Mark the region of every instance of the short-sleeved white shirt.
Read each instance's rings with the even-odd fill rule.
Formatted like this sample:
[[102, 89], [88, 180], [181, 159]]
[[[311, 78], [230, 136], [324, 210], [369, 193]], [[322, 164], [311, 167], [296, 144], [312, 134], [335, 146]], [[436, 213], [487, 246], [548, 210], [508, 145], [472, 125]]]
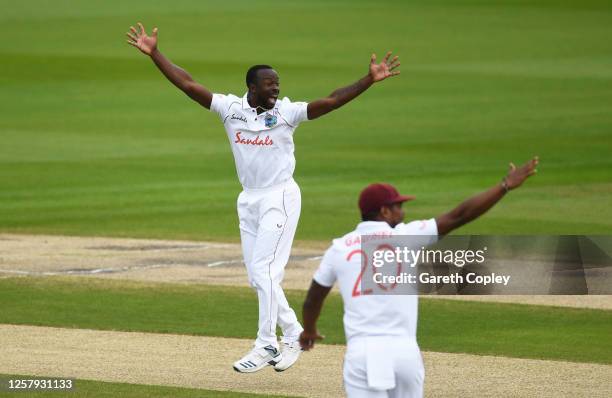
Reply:
[[239, 180], [244, 188], [265, 188], [285, 182], [292, 178], [295, 167], [293, 132], [302, 121], [307, 120], [307, 102], [292, 102], [286, 97], [281, 100], [277, 100], [274, 108], [258, 115], [256, 109], [249, 105], [246, 94], [241, 98], [234, 95], [213, 94], [210, 110], [218, 114], [222, 121], [228, 136], [234, 157]]
[[404, 336], [416, 339], [416, 334], [418, 303], [418, 295], [362, 295], [359, 280], [362, 268], [361, 235], [411, 235], [410, 248], [416, 250], [430, 245], [436, 242], [438, 237], [437, 225], [435, 219], [420, 221], [416, 221], [406, 224], [402, 223], [393, 228], [385, 222], [371, 221], [360, 222], [355, 230], [340, 238], [334, 240], [331, 246], [326, 252], [318, 269], [313, 278], [319, 285], [331, 287], [337, 280], [344, 303], [344, 325], [347, 342], [353, 337], [374, 336]]

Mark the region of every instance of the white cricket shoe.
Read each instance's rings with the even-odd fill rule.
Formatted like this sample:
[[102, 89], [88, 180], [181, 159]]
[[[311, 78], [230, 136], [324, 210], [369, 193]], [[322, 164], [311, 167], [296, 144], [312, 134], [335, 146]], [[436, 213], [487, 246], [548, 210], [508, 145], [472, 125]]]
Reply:
[[303, 351], [300, 345], [299, 340], [291, 343], [281, 343], [282, 359], [276, 364], [274, 366], [275, 371], [281, 372], [291, 367], [298, 359], [300, 355]]
[[280, 351], [271, 345], [261, 348], [255, 348], [242, 358], [233, 364], [234, 371], [245, 373], [250, 373], [255, 372], [269, 365], [275, 365], [283, 359], [283, 356]]

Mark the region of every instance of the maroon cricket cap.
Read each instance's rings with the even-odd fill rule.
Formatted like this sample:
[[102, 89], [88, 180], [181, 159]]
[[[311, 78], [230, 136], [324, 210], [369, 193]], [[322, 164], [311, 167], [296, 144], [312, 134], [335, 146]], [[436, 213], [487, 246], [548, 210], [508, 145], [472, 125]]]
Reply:
[[375, 211], [386, 205], [403, 202], [415, 199], [416, 196], [400, 195], [396, 188], [389, 184], [383, 183], [374, 183], [366, 187], [361, 193], [359, 199], [359, 207], [363, 216], [373, 211]]

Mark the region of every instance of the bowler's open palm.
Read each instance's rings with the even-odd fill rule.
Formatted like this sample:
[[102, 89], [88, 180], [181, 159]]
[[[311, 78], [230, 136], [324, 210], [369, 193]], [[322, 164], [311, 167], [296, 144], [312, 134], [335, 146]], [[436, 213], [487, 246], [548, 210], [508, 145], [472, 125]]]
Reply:
[[137, 29], [130, 25], [130, 32], [127, 32], [127, 36], [128, 38], [127, 43], [137, 48], [145, 54], [150, 56], [157, 47], [157, 28], [154, 28], [151, 36], [148, 36], [143, 25], [139, 21], [138, 25], [141, 31], [137, 31]]
[[393, 76], [398, 75], [401, 71], [395, 71], [396, 68], [400, 66], [400, 62], [398, 62], [398, 56], [394, 56], [390, 61], [389, 59], [392, 53], [388, 52], [381, 63], [377, 64], [376, 61], [376, 54], [372, 54], [369, 69], [369, 73], [372, 78], [374, 82], [377, 82]]
[[512, 162], [509, 166], [509, 171], [505, 179], [508, 189], [514, 189], [518, 187], [528, 178], [533, 175], [537, 172], [537, 166], [539, 162], [539, 158], [536, 156], [521, 166], [517, 168]]

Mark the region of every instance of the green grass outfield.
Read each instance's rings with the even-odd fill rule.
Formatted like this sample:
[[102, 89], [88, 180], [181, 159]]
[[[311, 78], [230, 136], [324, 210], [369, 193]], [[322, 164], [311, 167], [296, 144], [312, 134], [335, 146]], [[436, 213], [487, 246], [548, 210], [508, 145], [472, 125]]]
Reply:
[[0, 374], [0, 380], [3, 384], [0, 388], [0, 397], [37, 398], [46, 398], [50, 397], [54, 398], [62, 396], [66, 397], [93, 398], [139, 398], [143, 397], [152, 398], [172, 397], [179, 398], [251, 398], [276, 397], [281, 398], [286, 396], [265, 394], [266, 395], [218, 391], [209, 390], [133, 384], [104, 382], [78, 379], [73, 380], [74, 390], [64, 391], [2, 391], [8, 384], [8, 379], [36, 379], [53, 380], [58, 378], [51, 378], [38, 376], [18, 375], [10, 375]]
[[[241, 338], [254, 338], [257, 321], [256, 294], [250, 288], [158, 283], [149, 283], [68, 277], [45, 278], [14, 278], [0, 279], [0, 323], [95, 329], [202, 335]], [[435, 299], [422, 299], [419, 310], [418, 339], [422, 349], [430, 351], [463, 353], [612, 364], [612, 341], [609, 335], [612, 318], [612, 311], [510, 304], [471, 302]], [[338, 294], [332, 293], [326, 302], [319, 324], [319, 329], [326, 337], [323, 343], [340, 344], [345, 343], [342, 324], [342, 301]], [[287, 291], [287, 296], [292, 308], [300, 309], [304, 299], [305, 291]]]
[[419, 198], [408, 206], [408, 218], [433, 217], [457, 204], [460, 200], [501, 180], [509, 161], [522, 162], [535, 153], [541, 156], [540, 174], [483, 218], [461, 231], [465, 233], [612, 233], [612, 40], [612, 3], [603, 0], [397, 1], [257, 1], [208, 2], [199, 0], [171, 2], [101, 0], [76, 3], [68, 0], [20, 2], [0, 1], [0, 86], [0, 231], [11, 232], [230, 240], [238, 240], [235, 202], [240, 189], [225, 132], [216, 116], [193, 103], [170, 85], [146, 58], [125, 43], [125, 30], [140, 20], [148, 27], [159, 26], [161, 50], [215, 92], [244, 94], [244, 71], [254, 63], [270, 63], [280, 72], [283, 94], [295, 100], [313, 100], [366, 74], [370, 53], [393, 50], [402, 57], [401, 75], [372, 88], [355, 102], [319, 120], [303, 124], [295, 133], [297, 165], [295, 176], [303, 191], [303, 209], [297, 240], [328, 240], [353, 228], [357, 220], [356, 197], [363, 185], [378, 180], [388, 181]]

